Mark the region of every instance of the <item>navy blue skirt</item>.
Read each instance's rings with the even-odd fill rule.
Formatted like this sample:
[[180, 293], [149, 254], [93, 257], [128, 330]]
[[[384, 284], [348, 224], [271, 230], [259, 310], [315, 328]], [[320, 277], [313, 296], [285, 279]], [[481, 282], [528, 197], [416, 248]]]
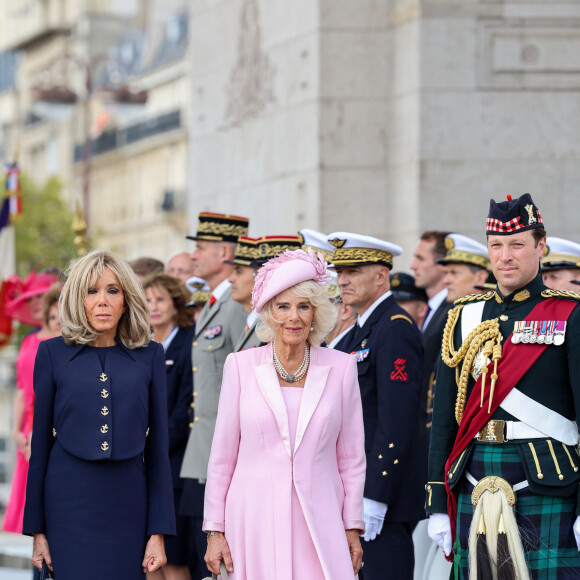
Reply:
[[147, 495], [145, 468], [142, 456], [120, 461], [86, 461], [72, 455], [63, 449], [56, 440], [49, 459], [45, 482], [45, 513], [47, 537], [53, 563], [55, 578], [59, 580], [143, 580], [142, 562], [146, 543]]

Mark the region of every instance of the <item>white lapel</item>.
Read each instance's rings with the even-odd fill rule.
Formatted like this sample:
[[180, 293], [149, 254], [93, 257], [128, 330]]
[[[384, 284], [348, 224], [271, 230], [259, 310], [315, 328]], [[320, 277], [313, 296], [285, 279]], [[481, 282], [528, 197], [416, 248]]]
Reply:
[[272, 347], [271, 343], [264, 350], [265, 355], [262, 364], [254, 367], [254, 372], [261, 392], [274, 414], [285, 449], [289, 457], [292, 457], [290, 442], [289, 427], [286, 407], [281, 390], [277, 374], [272, 359]]
[[303, 438], [304, 434], [324, 391], [331, 366], [317, 364], [317, 347], [311, 347], [311, 354], [310, 367], [307, 374], [299, 413], [294, 448], [295, 454]]

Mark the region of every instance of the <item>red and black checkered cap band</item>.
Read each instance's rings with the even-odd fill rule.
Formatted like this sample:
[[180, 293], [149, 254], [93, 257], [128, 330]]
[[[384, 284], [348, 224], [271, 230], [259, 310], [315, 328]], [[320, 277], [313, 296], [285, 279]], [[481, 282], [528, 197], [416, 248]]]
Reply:
[[503, 222], [497, 219], [491, 218], [487, 218], [486, 233], [514, 233], [523, 230], [524, 226], [520, 217], [519, 217], [514, 218], [507, 222]]
[[492, 218], [487, 218], [486, 229], [486, 234], [509, 234], [521, 232], [540, 227], [543, 223], [540, 213], [537, 211], [537, 223], [528, 225], [523, 224], [521, 217], [517, 217], [512, 219], [507, 222], [503, 222], [500, 220]]

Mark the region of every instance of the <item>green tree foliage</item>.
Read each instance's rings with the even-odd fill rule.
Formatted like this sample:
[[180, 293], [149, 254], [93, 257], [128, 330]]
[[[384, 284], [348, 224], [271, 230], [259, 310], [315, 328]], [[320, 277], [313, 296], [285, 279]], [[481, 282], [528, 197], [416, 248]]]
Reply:
[[17, 274], [24, 279], [33, 269], [38, 272], [49, 267], [55, 267], [65, 271], [71, 260], [77, 256], [72, 229], [73, 214], [61, 198], [61, 185], [58, 179], [54, 177], [50, 178], [44, 185], [38, 185], [24, 173], [21, 177], [21, 193], [23, 213], [15, 222], [15, 238]]

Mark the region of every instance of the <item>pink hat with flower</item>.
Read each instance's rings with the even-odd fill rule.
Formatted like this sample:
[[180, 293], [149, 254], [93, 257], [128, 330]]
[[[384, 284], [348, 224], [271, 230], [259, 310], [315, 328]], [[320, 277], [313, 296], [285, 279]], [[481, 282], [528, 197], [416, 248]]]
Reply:
[[27, 299], [35, 296], [42, 295], [49, 291], [52, 285], [58, 281], [54, 275], [43, 273], [38, 274], [33, 272], [23, 281], [17, 276], [12, 276], [6, 281], [9, 283], [7, 301], [5, 307], [5, 312], [7, 316], [20, 322], [32, 326], [40, 326], [40, 321], [33, 317]]
[[321, 285], [325, 285], [332, 280], [327, 270], [326, 263], [321, 253], [316, 254], [310, 247], [307, 252], [300, 250], [288, 250], [265, 263], [258, 271], [252, 293], [252, 305], [259, 314], [267, 302], [282, 292], [301, 282], [312, 280]]

